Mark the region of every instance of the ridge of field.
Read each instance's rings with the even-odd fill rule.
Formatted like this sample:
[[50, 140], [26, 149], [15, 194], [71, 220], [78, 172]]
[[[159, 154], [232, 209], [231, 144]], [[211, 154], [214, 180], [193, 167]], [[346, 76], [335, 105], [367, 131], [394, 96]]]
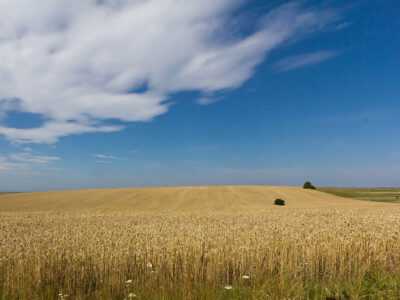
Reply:
[[155, 211], [228, 210], [258, 209], [275, 207], [273, 203], [275, 199], [280, 198], [284, 200], [287, 207], [297, 208], [350, 207], [373, 207], [391, 204], [349, 199], [318, 191], [305, 189], [298, 187], [272, 186], [195, 186], [193, 187], [170, 187], [136, 188], [102, 189], [67, 191], [41, 192], [0, 195], [0, 211], [51, 211], [122, 210]]
[[361, 200], [366, 200], [370, 201], [400, 203], [400, 188], [348, 188], [326, 187], [318, 188], [318, 190], [324, 192], [338, 196], [343, 197]]

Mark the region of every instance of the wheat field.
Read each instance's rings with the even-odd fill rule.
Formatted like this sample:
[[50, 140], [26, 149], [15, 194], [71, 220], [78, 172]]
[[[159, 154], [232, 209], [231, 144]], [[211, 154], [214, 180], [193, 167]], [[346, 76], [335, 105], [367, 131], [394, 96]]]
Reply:
[[270, 186], [200, 186], [196, 187], [172, 187], [150, 188], [103, 189], [68, 191], [25, 193], [0, 195], [0, 211], [85, 211], [111, 211], [119, 210], [160, 212], [165, 211], [173, 211], [226, 210], [230, 211], [237, 210], [261, 209], [274, 207], [273, 203], [276, 198], [283, 198], [286, 202], [286, 207], [294, 208], [359, 207], [378, 207], [383, 205], [374, 202], [348, 199], [313, 190], [309, 190], [298, 187]]
[[[400, 205], [347, 199], [314, 191], [306, 191], [299, 188], [271, 187], [201, 187], [193, 188], [125, 189], [0, 195], [0, 299], [400, 299]], [[287, 206], [277, 207], [270, 203], [277, 195], [287, 200]]]

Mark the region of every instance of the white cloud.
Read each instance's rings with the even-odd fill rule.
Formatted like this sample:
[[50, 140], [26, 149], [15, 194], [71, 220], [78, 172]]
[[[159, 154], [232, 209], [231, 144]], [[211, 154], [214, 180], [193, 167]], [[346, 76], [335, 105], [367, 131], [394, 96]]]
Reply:
[[331, 50], [323, 50], [325, 51], [320, 51], [312, 53], [296, 55], [285, 58], [281, 60], [274, 64], [275, 68], [281, 71], [287, 71], [310, 65], [313, 65], [332, 58], [340, 53], [339, 51]]
[[54, 122], [50, 121], [45, 124], [42, 127], [25, 129], [4, 127], [0, 126], [0, 133], [10, 140], [15, 141], [19, 143], [31, 142], [36, 143], [53, 143], [58, 141], [59, 137], [67, 136], [71, 134], [75, 134], [95, 132], [110, 132], [117, 131], [124, 128], [121, 126], [98, 126], [87, 124], [80, 124], [76, 122]]
[[[93, 155], [98, 158], [107, 159], [115, 159], [116, 157], [111, 155], [97, 154]], [[105, 161], [100, 161], [103, 162]]]
[[0, 171], [12, 171], [17, 169], [26, 168], [27, 166], [27, 164], [17, 163], [8, 161], [8, 159], [0, 154]]
[[6, 156], [0, 154], [0, 171], [35, 172], [35, 170], [61, 170], [58, 168], [54, 167], [54, 163], [61, 159], [59, 157], [42, 155], [34, 155], [30, 153], [26, 152], [21, 152], [19, 153], [13, 153]]
[[336, 30], [341, 30], [350, 26], [352, 24], [349, 22], [343, 22], [336, 26]]
[[208, 105], [219, 101], [221, 99], [219, 98], [205, 97], [201, 97], [196, 100], [196, 103], [200, 105]]
[[33, 155], [29, 153], [17, 153], [15, 154], [11, 154], [10, 153], [9, 158], [15, 161], [25, 162], [28, 163], [45, 164], [50, 163], [56, 161], [60, 159], [59, 157], [50, 156], [34, 155]]
[[298, 3], [284, 5], [269, 12], [259, 20], [257, 30], [244, 37], [230, 26], [234, 11], [242, 1], [219, 0], [185, 1], [163, 0], [107, 0], [103, 1], [59, 0], [40, 1], [22, 0], [0, 0], [0, 115], [10, 110], [39, 114], [43, 117], [44, 124], [39, 128], [22, 129], [0, 126], [0, 133], [11, 141], [19, 143], [55, 143], [60, 137], [91, 132], [109, 132], [123, 130], [122, 126], [106, 125], [110, 119], [130, 122], [151, 120], [155, 117], [167, 112], [169, 105], [168, 100], [173, 93], [184, 91], [198, 91], [205, 94], [238, 87], [252, 75], [256, 66], [262, 62], [268, 52], [289, 41], [322, 29], [325, 25], [336, 20], [337, 16], [333, 12], [301, 7]]

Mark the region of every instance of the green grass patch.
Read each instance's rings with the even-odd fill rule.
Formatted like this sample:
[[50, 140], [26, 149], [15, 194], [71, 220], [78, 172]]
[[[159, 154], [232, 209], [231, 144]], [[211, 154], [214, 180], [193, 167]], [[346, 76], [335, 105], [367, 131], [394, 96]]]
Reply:
[[365, 200], [381, 202], [400, 202], [400, 188], [341, 188], [326, 187], [322, 188], [318, 188], [318, 191], [324, 192], [343, 197], [351, 198], [361, 200]]
[[[248, 284], [233, 283], [231, 289], [227, 290], [223, 284], [219, 285], [203, 283], [189, 285], [184, 282], [175, 286], [162, 287], [151, 290], [145, 287], [134, 291], [134, 297], [129, 288], [118, 290], [99, 289], [84, 292], [80, 291], [69, 296], [65, 299], [74, 299], [78, 300], [95, 299], [103, 300], [110, 299], [139, 299], [143, 300], [160, 299], [170, 300], [179, 299], [196, 299], [201, 300], [216, 299], [221, 300], [246, 299], [250, 300], [255, 299], [327, 299], [331, 300], [338, 299], [400, 299], [400, 274], [396, 272], [368, 271], [348, 278], [328, 280], [312, 276], [297, 280], [275, 277], [267, 278], [260, 284], [252, 284], [251, 280]], [[29, 299], [59, 299], [60, 287], [54, 286], [47, 286], [45, 290], [37, 291], [36, 295], [29, 295]], [[19, 294], [2, 296], [0, 288], [0, 300], [28, 299], [22, 286]]]

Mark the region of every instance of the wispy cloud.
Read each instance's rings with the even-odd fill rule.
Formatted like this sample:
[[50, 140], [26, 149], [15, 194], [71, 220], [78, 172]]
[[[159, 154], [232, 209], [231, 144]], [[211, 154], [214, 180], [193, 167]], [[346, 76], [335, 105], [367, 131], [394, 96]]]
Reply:
[[203, 106], [212, 104], [220, 101], [223, 100], [224, 97], [220, 96], [204, 96], [199, 98], [195, 100], [195, 102], [200, 105], [204, 105]]
[[[17, 1], [0, 1], [0, 19], [5, 26], [0, 26], [0, 57], [8, 57], [0, 62], [0, 98], [2, 102], [0, 114], [13, 110], [40, 115], [46, 121], [41, 127], [22, 129], [0, 125], [0, 132], [6, 139], [18, 143], [55, 143], [62, 137], [83, 133], [120, 131], [125, 127], [107, 123], [112, 119], [126, 122], [147, 121], [167, 112], [170, 105], [168, 101], [174, 93], [185, 91], [196, 91], [205, 94], [237, 88], [252, 76], [257, 65], [261, 63], [269, 52], [282, 46], [288, 42], [322, 30], [339, 19], [335, 11], [302, 6], [299, 2], [285, 4], [270, 11], [254, 22], [256, 30], [246, 35], [235, 31], [234, 20], [235, 13], [243, 1], [219, 0], [185, 1], [88, 1], [74, 0], [42, 1], [21, 0]], [[211, 99], [202, 99], [199, 104], [209, 104]]]
[[296, 55], [285, 58], [277, 62], [272, 66], [279, 71], [287, 71], [311, 65], [317, 64], [324, 61], [332, 58], [340, 54], [342, 52], [335, 50], [323, 50], [325, 51], [320, 51], [312, 53]]
[[201, 97], [196, 100], [196, 103], [200, 105], [208, 105], [218, 101], [218, 99], [215, 99], [211, 97]]
[[93, 155], [98, 158], [105, 159], [115, 159], [116, 157], [111, 155], [97, 154]]
[[99, 124], [81, 124], [70, 122], [47, 122], [44, 126], [37, 128], [22, 129], [20, 128], [12, 128], [0, 126], [0, 134], [2, 134], [9, 140], [18, 144], [29, 143], [54, 143], [58, 141], [60, 137], [67, 136], [73, 134], [78, 134], [96, 132], [113, 132], [121, 130], [125, 127], [121, 126], [99, 126]]
[[21, 169], [25, 169], [29, 166], [26, 164], [13, 162], [8, 160], [7, 157], [0, 155], [0, 171], [12, 171]]
[[350, 26], [351, 24], [351, 22], [343, 22], [336, 26], [336, 30], [341, 30]]
[[54, 162], [60, 160], [60, 158], [59, 157], [51, 156], [33, 155], [30, 153], [17, 153], [15, 154], [11, 154], [10, 153], [9, 158], [15, 161], [25, 162], [28, 163], [45, 164]]
[[6, 156], [0, 154], [0, 171], [12, 171], [37, 172], [41, 170], [61, 170], [60, 168], [54, 167], [54, 163], [60, 160], [60, 157], [41, 155], [34, 155], [30, 153], [24, 152], [19, 153], [13, 153]]

